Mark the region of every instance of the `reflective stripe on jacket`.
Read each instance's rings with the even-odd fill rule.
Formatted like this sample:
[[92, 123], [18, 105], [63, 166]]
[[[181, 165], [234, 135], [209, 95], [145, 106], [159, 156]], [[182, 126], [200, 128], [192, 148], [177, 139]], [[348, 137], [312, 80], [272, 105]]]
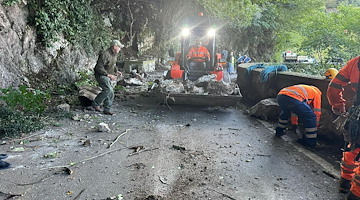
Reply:
[[[190, 59], [196, 57], [201, 57], [210, 59], [210, 55], [208, 51], [205, 47], [201, 46], [199, 48], [195, 47], [191, 48], [188, 54], [187, 53], [187, 58]], [[200, 59], [196, 59], [196, 61], [205, 61], [201, 59]]]
[[346, 101], [343, 97], [343, 91], [345, 86], [349, 84], [350, 84], [353, 91], [357, 91], [357, 86], [359, 82], [359, 73], [358, 64], [360, 57], [360, 56], [358, 56], [348, 61], [344, 67], [340, 69], [339, 73], [336, 75], [334, 79], [332, 79], [327, 90], [327, 96], [329, 103], [333, 108], [335, 110], [340, 110], [344, 108], [345, 106]]
[[296, 85], [288, 87], [282, 89], [278, 94], [280, 94], [288, 96], [298, 100], [302, 102], [306, 102], [313, 110], [315, 115], [316, 115], [316, 124], [319, 124], [321, 112], [321, 97], [322, 93], [318, 88], [314, 86], [304, 85]]

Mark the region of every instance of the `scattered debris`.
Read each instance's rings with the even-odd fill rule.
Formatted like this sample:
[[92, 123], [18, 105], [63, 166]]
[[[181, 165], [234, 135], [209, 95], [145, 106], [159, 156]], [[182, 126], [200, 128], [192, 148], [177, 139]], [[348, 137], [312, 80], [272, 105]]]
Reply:
[[135, 146], [129, 147], [129, 149], [133, 149], [135, 151], [133, 152], [138, 152], [143, 149], [145, 149], [144, 146], [140, 145], [139, 146]]
[[78, 199], [80, 196], [85, 190], [85, 189], [86, 188], [82, 189], [78, 195], [74, 198], [74, 200]]
[[59, 154], [57, 152], [53, 152], [51, 153], [50, 153], [43, 155], [43, 158], [48, 158], [46, 159], [50, 158], [54, 158], [58, 157]]
[[151, 149], [145, 149], [132, 153], [128, 155], [128, 157], [139, 154], [140, 153], [147, 151], [150, 151], [160, 149], [158, 148], [153, 148]]
[[172, 145], [172, 148], [176, 150], [185, 151], [186, 150], [185, 147], [180, 146], [176, 145]]
[[126, 167], [131, 167], [137, 170], [145, 168], [145, 164], [141, 163], [135, 163]]
[[68, 167], [64, 167], [63, 169], [63, 173], [64, 172], [69, 175], [73, 174], [73, 171]]
[[256, 154], [256, 156], [270, 157], [271, 157], [271, 155], [263, 154]]
[[267, 98], [269, 99], [264, 99], [257, 103], [257, 104], [250, 108], [249, 113], [251, 115], [259, 118], [265, 120], [277, 120], [278, 116], [280, 113], [280, 109], [278, 104], [275, 98]]
[[25, 151], [25, 148], [23, 147], [18, 147], [14, 148], [10, 151], [16, 152], [20, 152]]
[[39, 169], [41, 170], [45, 170], [57, 168], [62, 168], [76, 165], [80, 163], [85, 163], [87, 161], [103, 156], [110, 153], [124, 149], [126, 148], [123, 147], [121, 148], [120, 148], [108, 151], [92, 157], [82, 160], [78, 162], [73, 162], [67, 165], [57, 166], [56, 166], [45, 168]]
[[110, 132], [111, 131], [108, 124], [101, 122], [98, 126], [98, 131], [101, 132]]
[[131, 130], [129, 129], [127, 129], [127, 130], [117, 136], [114, 140], [114, 141], [109, 144], [107, 148], [109, 148], [115, 143], [116, 143], [119, 138], [124, 135], [129, 131]]
[[217, 190], [207, 188], [206, 190], [213, 191], [224, 196], [225, 197], [226, 197], [232, 200], [236, 200], [236, 199], [224, 193], [216, 191]]
[[37, 183], [39, 183], [52, 177], [55, 175], [60, 174], [64, 174], [64, 173], [68, 175], [74, 174], [73, 173], [73, 171], [69, 168], [65, 166], [62, 166], [61, 169], [60, 169], [56, 171], [51, 174], [47, 174], [43, 177], [37, 181], [29, 183], [19, 183], [16, 185], [22, 186], [33, 185]]
[[66, 112], [70, 112], [70, 105], [68, 104], [61, 104], [57, 106], [56, 109], [57, 111]]
[[158, 175], [160, 182], [164, 184], [167, 184], [167, 179], [162, 177], [159, 175]]
[[19, 197], [24, 195], [22, 194], [13, 194], [7, 193], [0, 191], [0, 194], [7, 195], [8, 195], [5, 199], [5, 200], [9, 199], [13, 199], [13, 198], [18, 196]]
[[81, 86], [80, 85], [79, 90], [78, 98], [82, 106], [83, 105], [85, 107], [91, 106], [92, 102], [101, 91], [101, 88], [96, 86]]
[[86, 147], [91, 145], [91, 141], [88, 139], [83, 142], [83, 146]]
[[106, 198], [106, 200], [122, 200], [123, 199], [123, 195], [121, 194], [119, 194], [116, 196]]

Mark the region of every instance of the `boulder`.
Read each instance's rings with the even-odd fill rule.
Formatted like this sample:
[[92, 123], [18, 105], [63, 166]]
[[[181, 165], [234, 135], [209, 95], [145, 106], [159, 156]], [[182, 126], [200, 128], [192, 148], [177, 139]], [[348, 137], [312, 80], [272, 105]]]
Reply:
[[257, 104], [250, 108], [249, 113], [251, 115], [260, 118], [264, 120], [277, 120], [281, 110], [280, 109], [278, 104], [275, 98], [267, 98], [269, 99], [264, 99], [257, 103]]

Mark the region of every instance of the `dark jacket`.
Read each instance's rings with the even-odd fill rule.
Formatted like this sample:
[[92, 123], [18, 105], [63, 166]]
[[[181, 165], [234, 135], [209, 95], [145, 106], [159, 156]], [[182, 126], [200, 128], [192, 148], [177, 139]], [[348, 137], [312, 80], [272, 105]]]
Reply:
[[95, 75], [101, 75], [106, 76], [109, 74], [113, 74], [114, 76], [117, 72], [118, 71], [116, 67], [117, 57], [118, 54], [114, 53], [111, 48], [108, 48], [108, 49], [101, 52], [97, 61], [97, 63], [94, 69], [95, 73]]

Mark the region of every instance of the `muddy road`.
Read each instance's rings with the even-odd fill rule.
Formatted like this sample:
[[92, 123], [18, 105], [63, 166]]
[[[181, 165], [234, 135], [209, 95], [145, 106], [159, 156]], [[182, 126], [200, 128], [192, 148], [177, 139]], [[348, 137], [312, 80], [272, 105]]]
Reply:
[[[12, 168], [0, 171], [0, 199], [45, 200], [82, 199], [86, 200], [113, 199], [136, 200], [154, 199], [175, 200], [211, 199], [222, 200], [253, 200], [310, 199], [337, 200], [343, 197], [338, 191], [337, 167], [325, 161], [320, 162], [307, 154], [305, 149], [288, 139], [275, 138], [270, 126], [246, 115], [241, 107], [231, 108], [213, 108], [161, 105], [152, 98], [138, 95], [129, 95], [126, 102], [115, 98], [114, 111], [118, 114], [111, 116], [79, 109], [73, 111], [76, 115], [75, 120], [65, 120], [54, 122], [55, 126], [36, 132], [26, 138], [3, 140], [0, 146], [0, 152], [10, 154], [6, 160], [12, 164]], [[102, 122], [109, 124], [110, 132], [98, 132], [97, 125]]]

